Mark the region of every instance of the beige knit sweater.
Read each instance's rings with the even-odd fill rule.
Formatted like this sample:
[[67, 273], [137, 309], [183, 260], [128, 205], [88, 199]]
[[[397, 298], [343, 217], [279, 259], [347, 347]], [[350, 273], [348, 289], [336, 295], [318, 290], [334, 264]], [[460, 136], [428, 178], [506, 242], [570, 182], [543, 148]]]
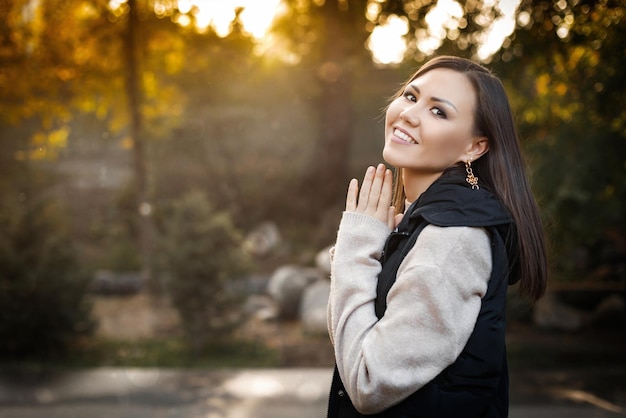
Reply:
[[352, 212], [344, 212], [340, 225], [335, 246], [332, 251], [331, 290], [328, 306], [328, 330], [334, 349], [338, 371], [353, 404], [363, 414], [378, 413], [400, 402], [434, 378], [458, 357], [472, 333], [491, 272], [491, 254], [489, 237], [485, 229], [469, 227], [440, 227], [429, 225], [421, 232], [416, 243], [399, 267], [396, 280], [387, 297], [387, 310], [380, 322], [375, 315], [374, 303], [376, 296], [377, 277], [381, 270], [379, 259], [387, 237], [390, 231], [387, 225], [372, 217]]

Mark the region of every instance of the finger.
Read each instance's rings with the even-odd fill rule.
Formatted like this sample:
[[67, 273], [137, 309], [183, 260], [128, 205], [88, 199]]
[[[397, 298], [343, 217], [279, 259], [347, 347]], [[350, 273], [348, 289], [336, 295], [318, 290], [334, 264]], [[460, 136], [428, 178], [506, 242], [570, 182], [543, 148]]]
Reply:
[[357, 209], [361, 211], [365, 211], [369, 202], [369, 196], [371, 188], [375, 173], [375, 168], [371, 166], [368, 167], [364, 176], [357, 204]]
[[389, 204], [385, 205], [381, 205], [380, 199], [385, 179], [385, 167], [383, 164], [379, 164], [376, 169], [374, 177], [372, 184], [370, 188], [368, 206], [368, 210], [372, 211], [378, 215], [379, 210], [384, 210], [386, 215], [386, 210]]
[[394, 206], [390, 206], [388, 209], [387, 222], [389, 229], [393, 230], [394, 228], [395, 230], [395, 218], [394, 220], [395, 212], [395, 208]]
[[393, 176], [391, 170], [386, 169], [382, 166], [383, 173], [381, 177], [381, 183], [376, 201], [377, 200], [376, 214], [375, 216], [385, 222], [387, 222], [388, 218], [388, 210], [391, 205], [392, 197], [392, 190]]
[[346, 211], [355, 211], [357, 206], [358, 184], [358, 179], [352, 179], [349, 184], [346, 200]]

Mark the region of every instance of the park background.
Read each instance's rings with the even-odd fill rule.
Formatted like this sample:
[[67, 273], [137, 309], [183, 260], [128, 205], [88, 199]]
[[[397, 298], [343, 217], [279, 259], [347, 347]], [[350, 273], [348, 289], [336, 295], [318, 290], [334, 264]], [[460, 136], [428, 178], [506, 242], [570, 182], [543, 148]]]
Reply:
[[[333, 365], [332, 350], [324, 331], [304, 328], [297, 306], [301, 297], [288, 283], [324, 282], [324, 254], [334, 238], [349, 178], [361, 176], [366, 166], [381, 161], [384, 106], [403, 82], [423, 61], [437, 54], [455, 54], [483, 62], [501, 78], [509, 94], [549, 242], [551, 274], [543, 319], [537, 319], [537, 309], [511, 291], [509, 340], [513, 367], [624, 367], [624, 340], [626, 149], [626, 5], [624, 1], [360, 0], [207, 1], [139, 0], [1, 0], [0, 7], [0, 361], [3, 368], [61, 368], [112, 366], [197, 367], [292, 367]], [[288, 285], [281, 294], [267, 290], [278, 275]], [[625, 402], [614, 381], [607, 381], [618, 405]]]

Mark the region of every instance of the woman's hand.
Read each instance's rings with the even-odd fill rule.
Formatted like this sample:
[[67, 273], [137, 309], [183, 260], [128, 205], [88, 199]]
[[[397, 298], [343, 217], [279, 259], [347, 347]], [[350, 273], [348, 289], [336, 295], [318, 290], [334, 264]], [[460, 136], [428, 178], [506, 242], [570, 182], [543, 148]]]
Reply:
[[371, 216], [387, 224], [391, 230], [396, 227], [394, 218], [395, 208], [391, 206], [392, 194], [392, 174], [391, 170], [387, 169], [384, 164], [380, 164], [375, 168], [370, 166], [366, 171], [360, 192], [359, 193], [358, 180], [352, 179], [349, 185], [346, 201], [346, 211], [351, 212], [355, 212]]

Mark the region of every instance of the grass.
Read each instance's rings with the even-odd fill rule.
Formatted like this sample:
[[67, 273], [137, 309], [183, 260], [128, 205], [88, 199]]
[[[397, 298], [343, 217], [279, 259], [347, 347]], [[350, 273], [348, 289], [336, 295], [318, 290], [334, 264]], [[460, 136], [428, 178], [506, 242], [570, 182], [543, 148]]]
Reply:
[[260, 343], [238, 340], [216, 343], [209, 346], [201, 353], [197, 355], [181, 338], [134, 340], [116, 340], [97, 338], [90, 338], [76, 344], [68, 355], [38, 360], [28, 359], [13, 360], [1, 363], [0, 368], [5, 369], [60, 368], [68, 369], [77, 368], [110, 367], [135, 367], [148, 368], [152, 367], [171, 368], [237, 368], [278, 367], [280, 363], [280, 357], [277, 352], [266, 347]]

